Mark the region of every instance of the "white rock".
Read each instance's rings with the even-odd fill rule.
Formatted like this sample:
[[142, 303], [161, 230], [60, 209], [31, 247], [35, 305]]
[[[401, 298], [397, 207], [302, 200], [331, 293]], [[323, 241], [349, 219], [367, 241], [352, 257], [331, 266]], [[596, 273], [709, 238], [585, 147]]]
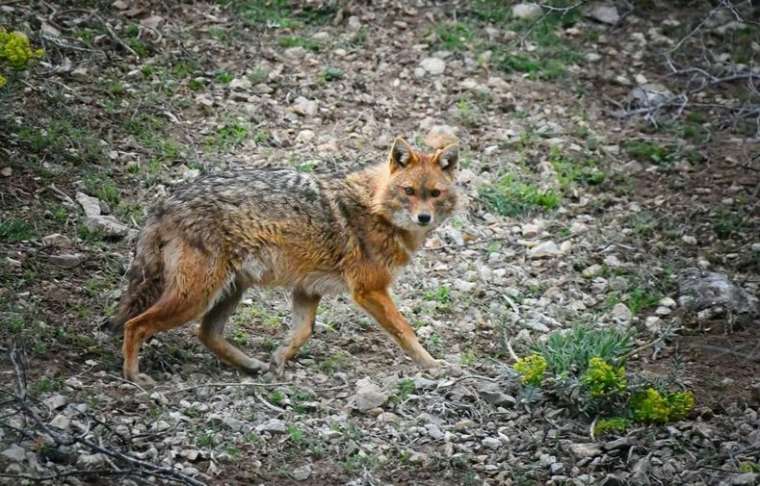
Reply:
[[303, 58], [307, 52], [305, 48], [300, 46], [295, 46], [297, 47], [292, 47], [285, 49], [284, 54], [287, 58], [294, 60], [299, 60]]
[[553, 257], [561, 256], [562, 252], [559, 246], [553, 241], [545, 241], [533, 247], [528, 250], [528, 256], [533, 259]]
[[662, 306], [672, 308], [676, 306], [677, 304], [675, 300], [673, 298], [669, 297], [664, 297], [659, 301], [659, 305]]
[[16, 444], [12, 444], [10, 447], [2, 451], [0, 455], [10, 460], [15, 462], [19, 462], [23, 461], [26, 457], [26, 451], [22, 448]]
[[602, 451], [601, 446], [597, 444], [593, 443], [574, 443], [569, 446], [570, 452], [578, 458], [586, 458], [601, 455]]
[[292, 470], [291, 475], [294, 479], [300, 481], [304, 481], [308, 479], [311, 475], [312, 469], [310, 465], [306, 464], [306, 465], [295, 468]]
[[4, 177], [9, 177], [11, 176], [13, 172], [12, 167], [8, 166], [4, 167], [0, 170], [0, 175], [2, 175]]
[[156, 15], [152, 15], [141, 20], [140, 19], [140, 24], [150, 29], [156, 30], [164, 21], [163, 17]]
[[255, 431], [260, 432], [285, 433], [287, 430], [287, 426], [285, 422], [281, 420], [273, 418], [265, 422], [256, 426]]
[[360, 19], [356, 16], [350, 16], [348, 19], [348, 26], [349, 30], [354, 31], [358, 31], [361, 27], [362, 25]]
[[502, 443], [501, 442], [498, 438], [492, 437], [487, 437], [483, 439], [482, 438], [481, 444], [485, 447], [490, 449], [495, 450], [501, 447]]
[[49, 255], [48, 260], [53, 264], [62, 268], [70, 269], [75, 267], [82, 263], [85, 259], [84, 255], [80, 253], [74, 253], [72, 254], [66, 253], [62, 254], [56, 255]]
[[250, 90], [252, 87], [252, 82], [247, 78], [234, 78], [229, 84], [229, 88], [233, 90]]
[[523, 237], [529, 238], [533, 238], [539, 235], [543, 230], [543, 225], [539, 224], [529, 223], [521, 226], [521, 233]]
[[305, 116], [312, 116], [316, 114], [318, 109], [318, 105], [316, 101], [310, 100], [304, 97], [299, 96], [295, 101], [291, 109], [296, 113]]
[[619, 258], [614, 255], [607, 255], [609, 256], [605, 257], [604, 262], [607, 266], [613, 268], [617, 268], [622, 266], [622, 262], [619, 259]]
[[436, 440], [440, 440], [444, 439], [445, 435], [438, 425], [430, 423], [426, 425], [427, 433], [432, 439]]
[[296, 142], [299, 143], [306, 143], [310, 142], [314, 139], [316, 135], [314, 131], [312, 130], [301, 130], [296, 137]]
[[594, 19], [600, 22], [612, 25], [617, 24], [620, 20], [619, 12], [615, 6], [606, 4], [597, 4], [594, 5], [586, 11], [586, 16]]
[[541, 6], [535, 3], [520, 3], [512, 6], [512, 16], [519, 19], [533, 19], [537, 18], [541, 16], [543, 12]]
[[87, 217], [96, 216], [101, 215], [101, 210], [100, 201], [96, 198], [88, 195], [81, 192], [76, 192], [76, 199], [77, 201], [83, 209]]
[[425, 137], [424, 142], [426, 145], [432, 148], [442, 148], [458, 140], [457, 133], [457, 128], [447, 125], [433, 125], [429, 130]]
[[612, 310], [612, 319], [622, 324], [627, 324], [631, 321], [633, 316], [631, 311], [623, 302], [615, 304]]
[[648, 316], [645, 321], [645, 326], [648, 331], [652, 334], [657, 334], [661, 330], [662, 324], [662, 320], [657, 316]]
[[655, 313], [659, 316], [666, 316], [671, 314], [672, 310], [668, 307], [663, 306], [659, 306], [655, 311]]
[[429, 74], [434, 76], [443, 74], [446, 67], [446, 63], [442, 59], [435, 57], [430, 57], [423, 59], [420, 63], [420, 67]]
[[357, 381], [356, 386], [356, 393], [348, 400], [351, 407], [363, 412], [380, 406], [385, 403], [388, 398], [388, 394], [382, 390], [379, 386], [374, 384], [368, 377]]
[[51, 410], [55, 410], [64, 406], [69, 402], [66, 397], [59, 394], [55, 394], [44, 400], [43, 403], [46, 406]]
[[683, 235], [681, 239], [685, 243], [691, 245], [695, 245], [697, 244], [697, 240], [694, 236], [688, 235]]
[[603, 58], [602, 57], [601, 55], [595, 52], [590, 52], [585, 55], [585, 59], [589, 62], [590, 62], [594, 63], [599, 61]]
[[66, 248], [71, 246], [71, 240], [64, 235], [58, 233], [54, 233], [49, 235], [45, 236], [41, 240], [44, 246], [52, 246], [62, 248]]
[[127, 233], [129, 228], [118, 221], [115, 217], [108, 215], [102, 215], [100, 203], [98, 199], [87, 195], [81, 192], [77, 192], [76, 197], [77, 201], [82, 207], [87, 218], [86, 223], [87, 228], [91, 231], [98, 231], [103, 233], [107, 236], [114, 237], [124, 237]]
[[49, 424], [55, 427], [67, 431], [70, 427], [71, 423], [71, 419], [62, 414], [57, 414]]
[[96, 453], [92, 454], [82, 454], [78, 456], [77, 464], [84, 466], [98, 466], [104, 464], [106, 459], [105, 455], [101, 453]]
[[584, 269], [582, 273], [583, 277], [588, 278], [592, 278], [597, 276], [601, 274], [603, 270], [602, 266], [598, 264], [594, 264]]

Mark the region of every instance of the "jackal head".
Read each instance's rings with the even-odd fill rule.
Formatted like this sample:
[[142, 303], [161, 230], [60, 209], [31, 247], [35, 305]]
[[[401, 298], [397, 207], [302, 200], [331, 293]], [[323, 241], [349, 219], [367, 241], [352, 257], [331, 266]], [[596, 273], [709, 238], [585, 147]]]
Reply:
[[397, 138], [390, 150], [386, 177], [376, 194], [375, 203], [395, 226], [409, 231], [426, 232], [438, 226], [454, 211], [456, 204], [455, 178], [458, 160], [458, 148], [455, 143], [439, 149], [432, 153], [422, 153], [415, 150], [401, 138]]

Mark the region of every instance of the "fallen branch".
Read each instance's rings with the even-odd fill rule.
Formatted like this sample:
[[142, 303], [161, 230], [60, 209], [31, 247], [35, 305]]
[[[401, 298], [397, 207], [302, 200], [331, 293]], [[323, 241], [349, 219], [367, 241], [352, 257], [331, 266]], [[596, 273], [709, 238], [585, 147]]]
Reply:
[[[44, 434], [48, 436], [58, 445], [69, 446], [75, 444], [80, 444], [93, 451], [136, 467], [138, 469], [125, 471], [119, 470], [113, 471], [113, 474], [128, 475], [137, 475], [142, 474], [171, 480], [193, 486], [204, 486], [204, 483], [178, 471], [172, 468], [162, 466], [142, 460], [129, 454], [105, 447], [86, 438], [90, 431], [89, 427], [79, 435], [75, 435], [56, 431], [46, 424], [29, 405], [29, 399], [26, 387], [24, 356], [23, 350], [17, 345], [13, 344], [9, 356], [15, 372], [16, 391], [14, 404], [24, 416], [31, 420]], [[48, 479], [44, 476], [41, 480], [55, 480], [57, 476]], [[78, 474], [85, 474], [89, 471], [78, 471]]]

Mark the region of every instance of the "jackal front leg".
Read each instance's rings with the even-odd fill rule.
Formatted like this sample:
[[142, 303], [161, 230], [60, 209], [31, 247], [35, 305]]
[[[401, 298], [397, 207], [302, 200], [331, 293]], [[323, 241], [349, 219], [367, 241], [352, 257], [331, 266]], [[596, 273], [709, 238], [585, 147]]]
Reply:
[[424, 368], [438, 368], [442, 363], [433, 358], [420, 343], [413, 329], [399, 311], [386, 289], [367, 291], [356, 291], [353, 295], [354, 300], [371, 315], [376, 319], [378, 323], [382, 326], [417, 364]]

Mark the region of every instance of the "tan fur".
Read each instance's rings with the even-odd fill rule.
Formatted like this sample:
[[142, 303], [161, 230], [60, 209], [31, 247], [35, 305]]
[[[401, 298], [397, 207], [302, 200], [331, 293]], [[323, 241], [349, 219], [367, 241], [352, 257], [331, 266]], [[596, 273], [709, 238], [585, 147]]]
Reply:
[[395, 140], [387, 162], [338, 178], [326, 178], [280, 169], [247, 169], [207, 177], [183, 188], [156, 207], [146, 223], [137, 246], [135, 259], [128, 273], [129, 284], [112, 324], [116, 331], [123, 327], [124, 377], [148, 384], [151, 378], [139, 373], [137, 357], [141, 343], [156, 332], [167, 330], [196, 319], [201, 319], [200, 340], [224, 362], [251, 373], [267, 368], [265, 364], [246, 355], [223, 338], [224, 326], [248, 286], [286, 287], [293, 290], [293, 330], [288, 342], [272, 355], [279, 372], [311, 335], [318, 303], [323, 296], [349, 291], [355, 302], [373, 316], [415, 362], [424, 367], [439, 366], [424, 348], [389, 296], [389, 288], [398, 270], [409, 261], [431, 230], [442, 223], [455, 208], [454, 178], [458, 156], [456, 146], [439, 147], [433, 154], [419, 153], [401, 139]]

